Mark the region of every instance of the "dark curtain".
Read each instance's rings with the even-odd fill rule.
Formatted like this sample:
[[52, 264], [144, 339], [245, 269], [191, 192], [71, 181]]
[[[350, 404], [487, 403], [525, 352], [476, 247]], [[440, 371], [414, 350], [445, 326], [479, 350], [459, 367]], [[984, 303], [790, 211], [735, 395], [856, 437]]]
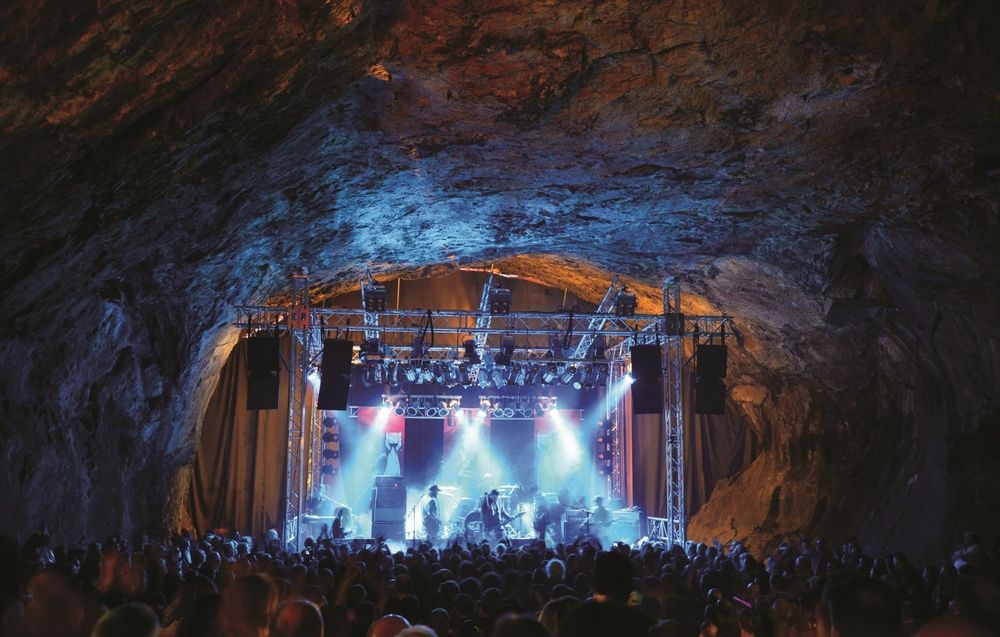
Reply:
[[732, 405], [728, 405], [725, 415], [694, 414], [694, 377], [690, 373], [683, 376], [685, 439], [686, 505], [689, 517], [695, 514], [711, 495], [717, 481], [734, 475], [746, 468], [757, 454], [757, 441], [746, 421], [736, 415]]
[[[256, 535], [282, 524], [283, 490], [286, 469], [287, 429], [287, 371], [283, 368], [280, 374], [279, 409], [270, 411], [247, 411], [246, 406], [246, 340], [241, 340], [222, 369], [217, 387], [209, 402], [201, 429], [201, 438], [195, 460], [187, 503], [189, 519], [200, 534], [211, 528], [222, 527]], [[287, 339], [282, 339], [282, 350], [287, 361]]]
[[406, 451], [404, 457], [404, 464], [403, 471], [408, 487], [422, 487], [426, 485], [430, 485], [440, 469], [443, 455], [443, 431], [444, 427], [442, 419], [408, 419], [405, 423], [405, 437]]
[[[687, 514], [689, 518], [695, 514], [710, 496], [717, 481], [734, 475], [748, 467], [757, 453], [757, 441], [747, 423], [735, 414], [730, 404], [725, 415], [694, 414], [694, 376], [685, 372], [683, 379], [683, 398], [685, 495]], [[657, 414], [647, 415], [633, 415], [630, 433], [626, 441], [626, 457], [631, 458], [631, 504], [639, 506], [648, 515], [661, 518], [665, 513], [665, 437], [663, 416]], [[626, 402], [630, 404], [630, 397], [626, 394]]]
[[512, 483], [518, 483], [526, 489], [537, 484], [535, 456], [536, 447], [535, 440], [535, 421], [526, 419], [514, 419], [506, 420], [493, 417], [492, 422], [492, 434], [491, 441], [494, 452], [507, 469]]

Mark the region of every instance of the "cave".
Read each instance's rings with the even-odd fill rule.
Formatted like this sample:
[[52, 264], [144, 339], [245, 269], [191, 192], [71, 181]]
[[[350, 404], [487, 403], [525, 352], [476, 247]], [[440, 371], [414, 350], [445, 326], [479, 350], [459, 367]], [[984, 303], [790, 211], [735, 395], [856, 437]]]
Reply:
[[292, 274], [307, 267], [314, 304], [356, 292], [367, 273], [391, 288], [495, 269], [596, 307], [614, 275], [636, 292], [640, 311], [660, 312], [662, 280], [671, 276], [683, 286], [682, 312], [731, 316], [725, 420], [707, 420], [712, 427], [744, 426], [755, 448], [744, 464], [713, 476], [706, 497], [688, 519], [687, 537], [700, 541], [736, 539], [758, 548], [798, 536], [856, 537], [868, 550], [944, 556], [966, 529], [996, 538], [1000, 441], [998, 340], [1000, 156], [998, 11], [988, 0], [813, 3], [792, 1], [626, 2], [395, 2], [298, 0], [249, 9], [244, 2], [59, 3], [37, 0], [4, 8], [0, 46], [1, 300], [9, 315], [0, 329], [1, 506], [4, 533], [21, 540], [45, 525], [61, 541], [180, 528], [209, 405], [240, 338], [237, 307], [286, 303]]

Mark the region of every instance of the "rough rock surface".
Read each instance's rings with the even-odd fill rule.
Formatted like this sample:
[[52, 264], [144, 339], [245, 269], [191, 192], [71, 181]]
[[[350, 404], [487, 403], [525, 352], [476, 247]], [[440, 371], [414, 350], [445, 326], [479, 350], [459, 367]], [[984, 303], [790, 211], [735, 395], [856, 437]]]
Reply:
[[721, 311], [736, 317], [738, 346], [731, 348], [730, 401], [752, 424], [765, 448], [750, 469], [721, 485], [690, 526], [693, 538], [738, 537], [756, 543], [793, 533], [856, 534], [871, 547], [941, 551], [959, 527], [996, 532], [997, 477], [998, 431], [998, 172], [1000, 168], [1000, 20], [990, 0], [875, 2], [631, 1], [387, 2], [292, 0], [258, 6], [240, 2], [69, 3], [34, 0], [0, 9], [0, 301], [8, 314], [0, 329], [0, 506], [8, 532], [21, 535], [47, 521], [65, 539], [157, 528], [172, 521], [197, 441], [199, 417], [236, 335], [228, 326], [234, 305], [279, 298], [292, 268], [307, 265], [322, 295], [345, 290], [366, 266], [382, 277], [429, 275], [460, 263], [495, 263], [597, 299], [612, 272], [628, 276], [655, 310], [662, 276], [678, 275], [687, 290], [686, 311]]

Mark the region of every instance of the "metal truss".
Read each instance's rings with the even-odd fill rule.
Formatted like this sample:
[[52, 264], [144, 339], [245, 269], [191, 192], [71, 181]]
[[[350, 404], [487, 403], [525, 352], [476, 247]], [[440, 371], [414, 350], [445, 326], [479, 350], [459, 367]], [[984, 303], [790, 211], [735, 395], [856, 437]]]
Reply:
[[[601, 318], [590, 320], [587, 331], [583, 333], [579, 341], [570, 358], [582, 359], [587, 356], [590, 348], [594, 341], [594, 335], [602, 329], [606, 319], [603, 315]], [[596, 311], [597, 313], [602, 315], [610, 313], [613, 306], [617, 291], [618, 275], [613, 277], [610, 285]]]
[[669, 528], [671, 525], [669, 520], [665, 518], [647, 517], [647, 536], [650, 541], [670, 541], [670, 536]]
[[[544, 397], [545, 409], [534, 406], [539, 397], [513, 397], [494, 395], [479, 395], [477, 405], [462, 407], [461, 402], [463, 397], [459, 395], [441, 394], [409, 394], [405, 395], [393, 394], [382, 394], [382, 407], [392, 409], [396, 415], [412, 419], [433, 419], [438, 420], [447, 416], [454, 416], [457, 410], [483, 408], [491, 418], [510, 420], [532, 420], [546, 410], [557, 408], [557, 398], [550, 396]], [[357, 417], [362, 406], [348, 406], [349, 417]]]
[[679, 325], [680, 311], [680, 288], [672, 276], [664, 280], [662, 288], [665, 323], [665, 338], [664, 375], [665, 386], [664, 415], [666, 472], [665, 515], [668, 522], [668, 542], [683, 544], [686, 538], [685, 477], [683, 467], [684, 443], [682, 397], [683, 325]]
[[291, 300], [287, 316], [287, 326], [293, 337], [289, 339], [288, 382], [288, 432], [284, 524], [283, 532], [284, 542], [292, 544], [298, 551], [301, 543], [300, 514], [304, 513], [307, 468], [304, 447], [312, 411], [306, 404], [307, 375], [310, 368], [310, 319], [309, 281], [307, 272], [293, 274]]

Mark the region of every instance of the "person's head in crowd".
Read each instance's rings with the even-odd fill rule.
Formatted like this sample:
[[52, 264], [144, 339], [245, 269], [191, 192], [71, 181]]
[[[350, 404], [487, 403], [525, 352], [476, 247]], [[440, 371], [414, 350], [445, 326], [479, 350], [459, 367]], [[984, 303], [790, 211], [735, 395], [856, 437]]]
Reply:
[[632, 589], [633, 583], [632, 577], [633, 569], [631, 562], [622, 553], [614, 551], [599, 553], [595, 560], [594, 568], [593, 597], [598, 601], [626, 602]]
[[433, 628], [438, 635], [442, 635], [448, 633], [450, 630], [451, 618], [447, 610], [443, 608], [435, 608], [429, 613], [427, 622], [430, 627]]
[[945, 615], [929, 621], [922, 625], [915, 634], [915, 637], [995, 637], [994, 633], [975, 621], [955, 615]]
[[560, 633], [560, 626], [565, 620], [569, 613], [580, 601], [574, 597], [566, 596], [562, 596], [546, 602], [539, 614], [538, 619], [542, 626], [546, 628], [553, 637], [559, 637]]
[[824, 594], [824, 604], [831, 637], [903, 637], [903, 621], [899, 603], [891, 587], [879, 580], [866, 577], [854, 576], [838, 582], [831, 582]]
[[367, 637], [396, 637], [401, 631], [410, 626], [410, 623], [404, 618], [395, 614], [387, 614], [377, 619], [372, 623], [367, 632]]
[[107, 612], [98, 620], [91, 633], [91, 637], [156, 637], [159, 631], [159, 621], [155, 612], [145, 604], [133, 603], [127, 603]]
[[404, 629], [396, 635], [399, 637], [438, 637], [437, 632], [432, 627], [425, 625], [415, 625]]
[[272, 621], [268, 637], [323, 637], [323, 619], [319, 608], [313, 603], [304, 599], [297, 599], [287, 602], [278, 608]]
[[531, 618], [518, 616], [502, 617], [494, 626], [490, 633], [490, 637], [551, 637], [548, 631], [536, 620]]
[[706, 621], [700, 625], [698, 637], [718, 637], [720, 633], [719, 628], [714, 622]]
[[222, 634], [226, 637], [256, 637], [265, 635], [277, 605], [278, 595], [276, 587], [267, 575], [253, 574], [238, 578], [223, 592], [222, 603], [219, 614], [219, 623]]

